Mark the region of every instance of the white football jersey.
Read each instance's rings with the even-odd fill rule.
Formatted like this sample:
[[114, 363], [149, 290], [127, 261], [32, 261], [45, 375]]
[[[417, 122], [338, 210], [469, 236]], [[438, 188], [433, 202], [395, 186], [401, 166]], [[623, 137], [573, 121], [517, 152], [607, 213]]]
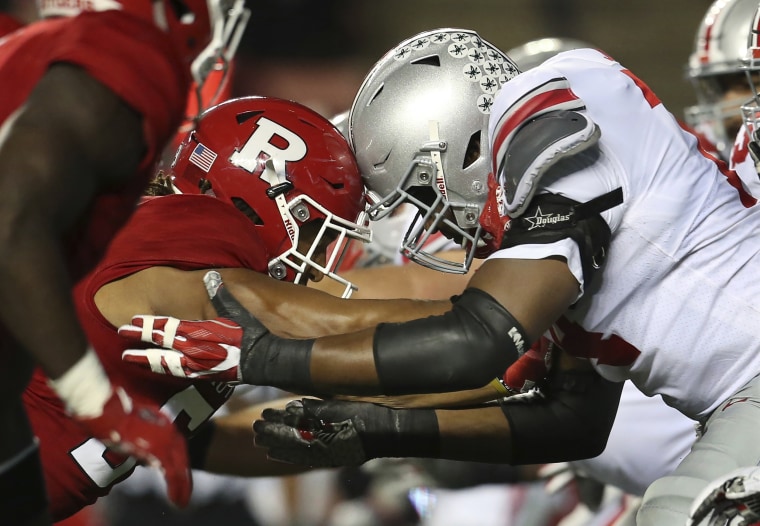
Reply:
[[[578, 301], [551, 332], [551, 337], [567, 350], [589, 358], [603, 376], [616, 382], [629, 378], [647, 395], [661, 394], [665, 401], [693, 419], [702, 417], [760, 372], [760, 211], [735, 174], [699, 152], [695, 136], [685, 131], [644, 83], [618, 63], [596, 50], [585, 49], [565, 52], [507, 82], [495, 100], [489, 126], [494, 152], [500, 152], [499, 139], [509, 135], [498, 126], [515, 126], [501, 116], [515, 110], [515, 104], [532, 105], [527, 114], [542, 104], [561, 108], [569, 100], [600, 127], [599, 157], [592, 165], [568, 162], [568, 174], [539, 182], [539, 192], [558, 193], [581, 203], [622, 187], [624, 203], [602, 213], [612, 232], [606, 262], [591, 284], [584, 284], [578, 247], [569, 238], [549, 245], [523, 245], [498, 251], [491, 258], [544, 258], [555, 254], [565, 257], [582, 290]], [[560, 79], [569, 82], [569, 90], [551, 89]]]

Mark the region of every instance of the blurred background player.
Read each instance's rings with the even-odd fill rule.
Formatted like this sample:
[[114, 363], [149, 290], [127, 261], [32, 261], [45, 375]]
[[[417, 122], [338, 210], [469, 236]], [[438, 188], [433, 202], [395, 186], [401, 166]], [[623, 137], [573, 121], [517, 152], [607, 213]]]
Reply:
[[45, 371], [70, 414], [93, 435], [164, 470], [171, 499], [181, 505], [188, 501], [191, 486], [184, 447], [173, 444], [178, 434], [168, 420], [153, 409], [133, 404], [121, 386], [112, 386], [76, 318], [69, 287], [96, 263], [109, 240], [130, 214], [136, 200], [148, 180], [152, 165], [181, 119], [190, 76], [202, 84], [210, 64], [231, 54], [248, 17], [241, 1], [223, 6], [217, 1], [193, 0], [177, 3], [127, 0], [120, 2], [39, 2], [41, 20], [8, 35], [0, 45], [0, 77], [3, 87], [0, 141], [0, 266], [6, 281], [0, 293], [0, 319], [5, 331], [1, 352], [4, 360], [0, 422], [5, 430], [0, 441], [0, 488], [5, 509], [15, 510], [16, 524], [47, 524], [45, 500], [37, 455], [20, 397], [35, 362]]
[[[725, 524], [749, 526], [760, 523], [760, 476], [756, 465], [746, 465], [719, 477], [712, 481], [692, 503], [688, 526], [721, 526]], [[748, 86], [752, 94], [751, 99], [742, 107], [743, 121], [742, 129], [736, 139], [732, 153], [732, 163], [745, 185], [756, 192], [760, 189], [759, 175], [760, 157], [760, 134], [760, 93], [756, 73], [760, 65], [760, 7], [758, 5], [749, 27], [746, 56], [743, 61]]]
[[744, 187], [755, 197], [760, 197], [760, 148], [758, 141], [758, 108], [760, 108], [760, 99], [758, 95], [758, 77], [757, 73], [760, 69], [760, 45], [758, 41], [758, 24], [760, 24], [760, 15], [756, 12], [749, 26], [747, 46], [745, 56], [742, 62], [742, 69], [745, 74], [745, 81], [751, 96], [741, 108], [743, 124], [736, 137], [731, 151], [730, 162], [730, 168], [735, 171]]
[[696, 96], [697, 104], [686, 108], [684, 112], [685, 122], [714, 147], [720, 159], [728, 163], [731, 159], [731, 150], [742, 123], [741, 107], [752, 95], [747, 82], [743, 62], [747, 52], [747, 36], [752, 18], [757, 8], [756, 0], [717, 0], [709, 7], [702, 20], [695, 35], [693, 49], [689, 57], [685, 71]]
[[548, 37], [529, 41], [521, 45], [509, 49], [506, 53], [516, 64], [521, 71], [524, 72], [537, 66], [558, 53], [575, 49], [586, 48], [595, 48], [592, 44], [578, 39], [559, 37]]

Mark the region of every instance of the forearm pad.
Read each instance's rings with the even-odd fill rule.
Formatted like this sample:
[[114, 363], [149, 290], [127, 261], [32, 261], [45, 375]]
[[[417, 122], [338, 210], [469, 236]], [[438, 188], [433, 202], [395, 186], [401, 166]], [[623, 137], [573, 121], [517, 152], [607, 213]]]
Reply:
[[424, 457], [437, 458], [440, 450], [440, 441], [437, 417], [433, 409], [394, 409], [384, 408], [384, 416], [374, 421], [364, 421], [364, 429], [359, 429], [366, 452], [371, 456], [378, 458], [385, 457]]
[[442, 315], [401, 323], [379, 324], [374, 335], [373, 348], [377, 373], [384, 395], [455, 391], [481, 387], [502, 374], [530, 345], [524, 330], [509, 312], [487, 293], [476, 288], [468, 288], [453, 303], [452, 310]]
[[304, 407], [311, 417], [327, 422], [338, 422], [345, 419], [350, 419], [358, 432], [365, 452], [369, 458], [396, 457], [424, 457], [437, 458], [440, 449], [439, 445], [440, 441], [437, 416], [434, 409], [396, 409], [369, 403], [357, 403], [337, 401], [318, 401], [310, 399], [303, 399]]
[[550, 381], [545, 395], [527, 395], [506, 400], [501, 407], [509, 422], [512, 441], [512, 464], [524, 464], [560, 462], [596, 457], [604, 451], [615, 417], [623, 383], [607, 381], [594, 371], [558, 371]]
[[246, 384], [270, 386], [293, 392], [310, 392], [313, 386], [310, 371], [311, 352], [315, 339], [301, 340], [282, 338], [269, 333], [254, 342], [243, 345], [249, 350], [241, 352], [240, 370], [242, 382]]

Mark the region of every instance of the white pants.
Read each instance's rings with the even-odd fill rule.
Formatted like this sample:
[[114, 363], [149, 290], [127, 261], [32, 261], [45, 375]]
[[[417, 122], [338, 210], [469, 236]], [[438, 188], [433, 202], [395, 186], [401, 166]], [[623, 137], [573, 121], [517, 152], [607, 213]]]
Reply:
[[691, 451], [673, 473], [654, 482], [647, 490], [637, 517], [637, 526], [678, 526], [685, 525], [693, 501], [705, 486], [717, 478], [739, 467], [760, 465], [760, 377], [755, 377], [716, 409], [706, 422], [702, 435], [694, 444]]

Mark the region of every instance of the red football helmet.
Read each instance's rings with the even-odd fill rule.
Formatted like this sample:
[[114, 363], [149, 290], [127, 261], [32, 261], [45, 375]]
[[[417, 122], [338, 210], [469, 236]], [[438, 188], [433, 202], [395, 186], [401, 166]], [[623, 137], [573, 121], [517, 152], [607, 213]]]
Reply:
[[206, 79], [214, 68], [226, 71], [239, 43], [250, 16], [250, 10], [244, 7], [245, 0], [89, 0], [85, 2], [80, 0], [37, 0], [40, 18], [75, 16], [84, 11], [97, 11], [120, 10], [150, 21], [168, 34], [179, 54], [188, 65], [197, 91], [198, 101], [202, 100], [200, 93]]
[[[346, 246], [350, 239], [371, 240], [364, 214], [365, 201], [363, 183], [353, 154], [345, 138], [329, 121], [310, 109], [295, 102], [265, 97], [245, 97], [230, 100], [208, 110], [200, 116], [196, 129], [187, 136], [178, 149], [172, 168], [173, 183], [182, 193], [205, 193], [231, 203], [253, 221], [268, 251], [270, 276], [302, 283], [315, 270], [345, 285], [344, 298], [356, 287], [335, 273]], [[325, 263], [319, 262], [332, 241], [336, 247], [328, 253]]]

